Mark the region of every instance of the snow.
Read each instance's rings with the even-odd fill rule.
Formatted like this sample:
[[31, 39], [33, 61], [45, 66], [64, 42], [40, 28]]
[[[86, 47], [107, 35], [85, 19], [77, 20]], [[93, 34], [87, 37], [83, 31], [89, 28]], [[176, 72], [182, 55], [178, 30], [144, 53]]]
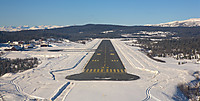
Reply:
[[113, 33], [115, 31], [112, 30], [108, 30], [110, 31], [106, 31], [100, 32], [105, 34], [109, 33]]
[[123, 34], [120, 36], [127, 37], [166, 37], [168, 35], [173, 35], [176, 33], [172, 32], [174, 33], [170, 32], [166, 31], [168, 32], [158, 31], [150, 31], [152, 32], [144, 31], [138, 31], [140, 32], [129, 34]]
[[25, 30], [33, 30], [46, 29], [52, 29], [57, 28], [68, 27], [68, 25], [63, 26], [53, 25], [45, 25], [33, 26], [31, 27], [27, 25], [23, 25], [25, 26], [17, 26], [19, 27], [11, 26], [4, 26], [0, 27], [0, 31], [7, 31], [11, 32]]
[[[144, 54], [139, 51], [140, 48], [126, 45], [126, 41], [120, 41], [120, 39], [111, 39], [111, 43], [112, 42], [119, 56], [127, 70], [127, 72], [136, 75], [140, 76], [140, 80], [130, 81], [79, 81], [69, 80], [65, 79], [66, 76], [74, 74], [81, 73], [84, 67], [94, 53], [94, 51], [74, 51], [76, 52], [68, 51], [50, 52], [49, 49], [82, 49], [87, 50], [96, 49], [100, 43], [102, 39], [94, 39], [94, 40], [84, 45], [82, 44], [72, 42], [54, 43], [54, 47], [43, 47], [35, 49], [36, 50], [17, 52], [9, 52], [2, 56], [4, 57], [11, 58], [16, 58], [35, 57], [39, 58], [42, 62], [38, 67], [22, 72], [14, 74], [6, 74], [0, 78], [0, 93], [4, 98], [6, 100], [18, 101], [22, 100], [39, 99], [43, 100], [45, 99], [49, 100], [64, 101], [112, 101], [112, 100], [119, 101], [139, 101], [143, 100], [145, 101], [149, 100], [154, 101], [163, 101], [163, 100], [167, 101], [177, 99], [185, 100], [185, 98], [180, 98], [176, 95], [182, 94], [176, 90], [178, 83], [184, 83], [193, 80], [194, 78], [192, 75], [194, 71], [199, 70], [199, 64], [192, 63], [192, 60], [188, 61], [188, 63], [182, 65], [178, 65], [178, 61], [171, 58], [158, 58], [165, 60], [167, 63], [161, 63], [153, 60], [149, 58]], [[185, 59], [180, 61], [186, 61]]]
[[191, 27], [200, 26], [200, 18], [191, 18], [191, 19], [180, 21], [174, 21], [166, 23], [156, 24], [152, 25], [150, 24], [144, 26], [153, 26], [168, 27]]
[[12, 76], [14, 74], [10, 73], [7, 73], [2, 76], [4, 78], [8, 78]]

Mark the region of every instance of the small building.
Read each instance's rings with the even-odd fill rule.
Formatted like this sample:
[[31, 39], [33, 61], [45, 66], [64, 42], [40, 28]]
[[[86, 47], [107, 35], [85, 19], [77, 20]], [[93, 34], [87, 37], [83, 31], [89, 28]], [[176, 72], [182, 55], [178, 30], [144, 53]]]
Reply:
[[34, 48], [36, 46], [33, 44], [25, 44], [24, 47], [27, 48]]
[[7, 51], [20, 51], [25, 50], [21, 47], [16, 45], [9, 48], [3, 50]]

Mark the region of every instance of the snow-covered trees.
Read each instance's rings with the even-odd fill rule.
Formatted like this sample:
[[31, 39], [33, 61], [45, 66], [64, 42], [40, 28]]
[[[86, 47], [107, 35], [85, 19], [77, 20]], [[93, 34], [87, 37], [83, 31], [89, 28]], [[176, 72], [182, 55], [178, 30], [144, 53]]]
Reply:
[[32, 68], [37, 67], [38, 63], [38, 59], [36, 58], [30, 58], [22, 59], [16, 58], [18, 59], [0, 59], [0, 76], [6, 73], [17, 73], [15, 72], [26, 70]]

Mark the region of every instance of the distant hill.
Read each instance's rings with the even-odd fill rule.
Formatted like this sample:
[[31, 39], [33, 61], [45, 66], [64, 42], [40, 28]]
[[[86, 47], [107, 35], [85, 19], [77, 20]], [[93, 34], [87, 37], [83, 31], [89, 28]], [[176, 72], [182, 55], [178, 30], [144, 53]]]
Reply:
[[47, 25], [33, 26], [32, 27], [27, 25], [23, 25], [25, 26], [16, 26], [18, 27], [12, 26], [4, 26], [0, 27], [0, 31], [7, 31], [12, 32], [16, 31], [29, 30], [34, 30], [45, 29], [49, 29], [60, 28], [65, 27], [67, 26], [63, 26], [51, 25]]
[[15, 32], [9, 32], [1, 31], [0, 34], [0, 43], [10, 41], [22, 40], [27, 41], [33, 39], [38, 39], [42, 37], [49, 37], [62, 38], [66, 38], [72, 41], [89, 38], [120, 38], [122, 34], [129, 34], [136, 33], [142, 31], [152, 32], [153, 31], [160, 31], [167, 32], [165, 31], [172, 32], [176, 32], [177, 34], [172, 36], [187, 37], [199, 37], [200, 35], [200, 27], [167, 27], [147, 26], [127, 26], [115, 25], [95, 24], [86, 24], [88, 25], [72, 26], [60, 28], [51, 29], [31, 30], [26, 30]]
[[145, 25], [148, 26], [154, 26], [167, 27], [193, 27], [200, 26], [200, 18], [194, 18], [190, 19], [181, 21], [176, 21], [165, 23], [150, 25]]

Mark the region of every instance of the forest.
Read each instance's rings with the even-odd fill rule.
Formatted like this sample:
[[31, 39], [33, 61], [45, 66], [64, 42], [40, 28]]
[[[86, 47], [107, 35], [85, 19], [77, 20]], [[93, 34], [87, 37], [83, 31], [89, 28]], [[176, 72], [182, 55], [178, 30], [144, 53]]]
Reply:
[[[140, 31], [147, 31], [149, 32], [154, 31], [173, 32], [177, 33], [177, 34], [173, 36], [184, 37], [195, 37], [200, 36], [200, 27], [162, 27], [142, 26], [127, 26], [115, 25], [95, 24], [88, 24], [86, 25], [72, 26], [61, 28], [52, 29], [32, 30], [27, 30], [15, 32], [0, 32], [0, 43], [2, 43], [10, 41], [22, 41], [20, 40], [27, 41], [33, 39], [38, 39], [42, 37], [49, 37], [60, 38], [64, 38], [68, 39], [72, 41], [75, 41], [83, 39], [92, 38], [119, 38], [123, 37], [120, 35], [125, 34], [129, 34], [136, 33]], [[113, 32], [106, 33], [102, 33], [105, 31], [110, 31], [111, 29]]]
[[[197, 54], [200, 54], [200, 37], [186, 37], [188, 38], [172, 39], [167, 39], [160, 41], [157, 42], [153, 41], [152, 40], [147, 38], [148, 39], [140, 39], [139, 38], [138, 43], [142, 44], [142, 48], [146, 50], [150, 50], [152, 51], [151, 54], [153, 56], [166, 57], [164, 56], [168, 55], [172, 56], [182, 54], [182, 59], [183, 58], [187, 59], [191, 59], [191, 57]], [[181, 57], [177, 57], [177, 59], [180, 59]]]
[[14, 59], [10, 59], [6, 58], [4, 59], [0, 58], [0, 76], [4, 75], [6, 73], [16, 73], [20, 71], [22, 71], [36, 67], [37, 67], [38, 63], [39, 63], [37, 58], [33, 58], [19, 59], [20, 58]]

